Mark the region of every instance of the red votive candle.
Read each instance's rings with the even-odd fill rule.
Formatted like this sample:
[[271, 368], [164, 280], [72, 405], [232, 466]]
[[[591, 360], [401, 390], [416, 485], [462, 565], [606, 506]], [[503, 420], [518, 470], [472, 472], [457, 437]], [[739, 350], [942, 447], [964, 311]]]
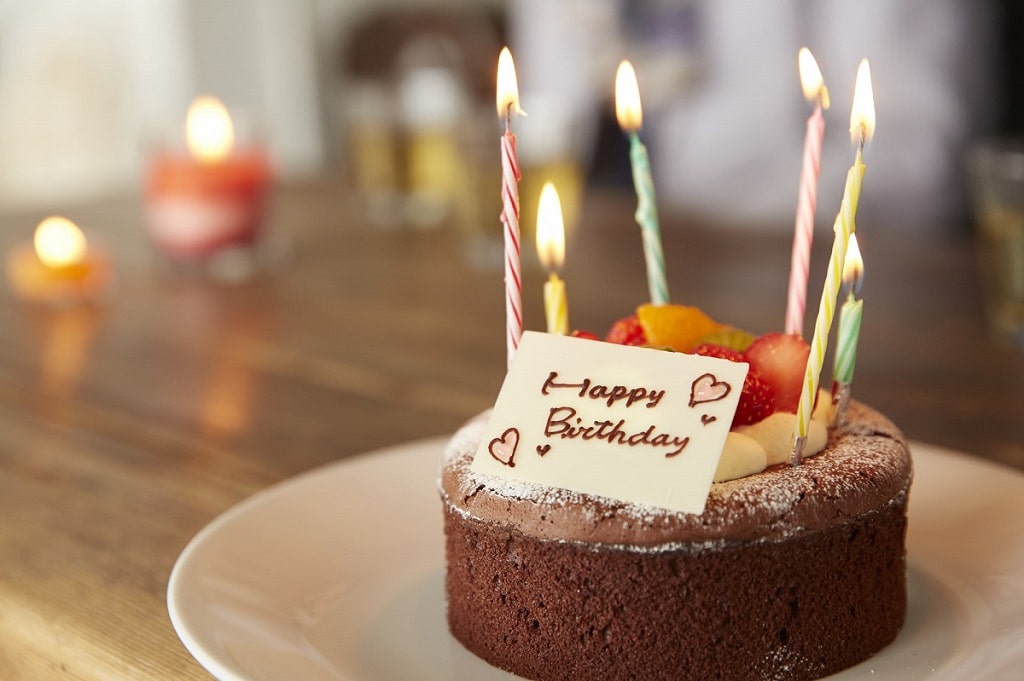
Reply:
[[224, 249], [254, 247], [263, 232], [266, 197], [273, 176], [265, 149], [258, 147], [236, 148], [233, 125], [225, 107], [216, 98], [200, 97], [190, 106], [187, 125], [188, 150], [159, 152], [151, 161], [145, 187], [147, 222], [153, 242], [167, 255], [177, 260], [201, 260]]

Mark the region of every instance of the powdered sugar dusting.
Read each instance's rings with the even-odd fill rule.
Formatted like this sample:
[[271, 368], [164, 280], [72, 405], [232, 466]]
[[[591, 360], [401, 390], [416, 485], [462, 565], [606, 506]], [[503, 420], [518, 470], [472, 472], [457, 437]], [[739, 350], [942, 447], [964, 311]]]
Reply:
[[618, 501], [554, 487], [478, 473], [469, 468], [489, 414], [481, 414], [455, 433], [444, 451], [438, 485], [447, 504], [461, 514], [484, 521], [507, 523], [518, 530], [544, 538], [624, 547], [633, 550], [661, 550], [683, 546], [693, 549], [718, 545], [725, 541], [760, 539], [775, 541], [834, 523], [837, 518], [854, 517], [877, 509], [907, 490], [911, 463], [901, 434], [888, 420], [862, 405], [853, 402], [849, 414], [853, 426], [841, 435], [833, 433], [827, 450], [798, 466], [782, 465], [746, 478], [713, 484], [703, 514], [695, 515]]

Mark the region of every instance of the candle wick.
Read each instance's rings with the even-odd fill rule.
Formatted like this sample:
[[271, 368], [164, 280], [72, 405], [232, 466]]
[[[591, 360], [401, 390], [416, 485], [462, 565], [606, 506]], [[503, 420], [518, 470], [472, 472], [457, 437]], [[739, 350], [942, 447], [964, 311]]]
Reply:
[[510, 100], [506, 108], [505, 117], [505, 125], [506, 133], [511, 133], [511, 116], [513, 104]]

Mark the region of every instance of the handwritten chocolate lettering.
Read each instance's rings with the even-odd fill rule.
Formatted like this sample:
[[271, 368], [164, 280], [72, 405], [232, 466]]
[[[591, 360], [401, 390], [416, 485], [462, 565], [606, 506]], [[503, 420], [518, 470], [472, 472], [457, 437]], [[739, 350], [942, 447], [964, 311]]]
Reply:
[[664, 456], [670, 458], [680, 454], [690, 441], [690, 437], [681, 437], [666, 433], [658, 433], [653, 424], [640, 431], [627, 432], [625, 419], [611, 420], [592, 420], [588, 425], [584, 425], [584, 421], [573, 407], [564, 406], [550, 408], [543, 434], [547, 437], [558, 437], [562, 439], [601, 440], [613, 445], [646, 446], [657, 449], [668, 449]]
[[653, 408], [657, 406], [665, 395], [666, 391], [642, 387], [636, 387], [632, 388], [620, 385], [608, 386], [593, 383], [589, 377], [577, 383], [559, 383], [554, 380], [558, 377], [557, 371], [551, 371], [541, 388], [541, 393], [548, 396], [554, 389], [570, 389], [581, 398], [586, 398], [602, 401], [610, 407], [624, 400], [625, 407], [629, 407], [636, 403], [641, 403], [647, 408]]

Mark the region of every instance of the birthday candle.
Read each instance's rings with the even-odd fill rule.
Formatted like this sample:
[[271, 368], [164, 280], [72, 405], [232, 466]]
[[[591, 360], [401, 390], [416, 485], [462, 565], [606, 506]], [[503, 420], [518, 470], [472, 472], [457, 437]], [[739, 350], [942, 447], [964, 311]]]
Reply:
[[620, 63], [616, 76], [616, 113], [620, 127], [629, 135], [631, 168], [638, 201], [635, 218], [641, 229], [651, 302], [657, 305], [667, 304], [669, 299], [665, 265], [660, 235], [653, 180], [648, 152], [637, 131], [642, 127], [642, 111], [635, 71], [630, 63], [625, 60]]
[[504, 117], [505, 131], [501, 139], [502, 177], [501, 189], [503, 204], [501, 219], [504, 226], [504, 261], [506, 304], [506, 331], [507, 361], [510, 366], [515, 354], [523, 331], [521, 270], [518, 185], [521, 175], [516, 149], [516, 138], [511, 129], [511, 113], [523, 113], [519, 106], [517, 80], [510, 51], [505, 46], [499, 56], [497, 83], [497, 108], [499, 117]]
[[792, 463], [800, 464], [806, 439], [836, 305], [841, 274], [850, 235], [855, 231], [855, 219], [865, 167], [862, 158], [863, 146], [873, 133], [875, 122], [869, 69], [867, 60], [863, 60], [858, 69], [851, 115], [851, 135], [858, 146], [854, 163], [848, 174], [840, 209], [834, 224], [834, 240], [806, 367], [804, 383], [798, 407], [794, 436]]
[[547, 329], [549, 333], [565, 335], [569, 333], [568, 308], [565, 283], [558, 276], [556, 270], [563, 265], [565, 247], [564, 222], [558, 195], [552, 182], [546, 182], [542, 189], [539, 200], [536, 236], [538, 255], [541, 262], [550, 272], [548, 281], [543, 286]]
[[863, 299], [856, 299], [863, 281], [863, 264], [855, 233], [850, 235], [843, 273], [843, 283], [850, 288], [847, 299], [840, 309], [838, 323], [837, 342], [834, 367], [834, 380], [842, 384], [852, 383], [856, 358], [856, 354], [863, 312]]
[[819, 68], [810, 51], [805, 47], [800, 49], [798, 56], [799, 73], [805, 98], [814, 102], [813, 110], [807, 121], [793, 242], [785, 324], [785, 333], [802, 335], [803, 331], [810, 252], [813, 239], [814, 221], [822, 143], [825, 126], [823, 110], [829, 108], [829, 97]]

